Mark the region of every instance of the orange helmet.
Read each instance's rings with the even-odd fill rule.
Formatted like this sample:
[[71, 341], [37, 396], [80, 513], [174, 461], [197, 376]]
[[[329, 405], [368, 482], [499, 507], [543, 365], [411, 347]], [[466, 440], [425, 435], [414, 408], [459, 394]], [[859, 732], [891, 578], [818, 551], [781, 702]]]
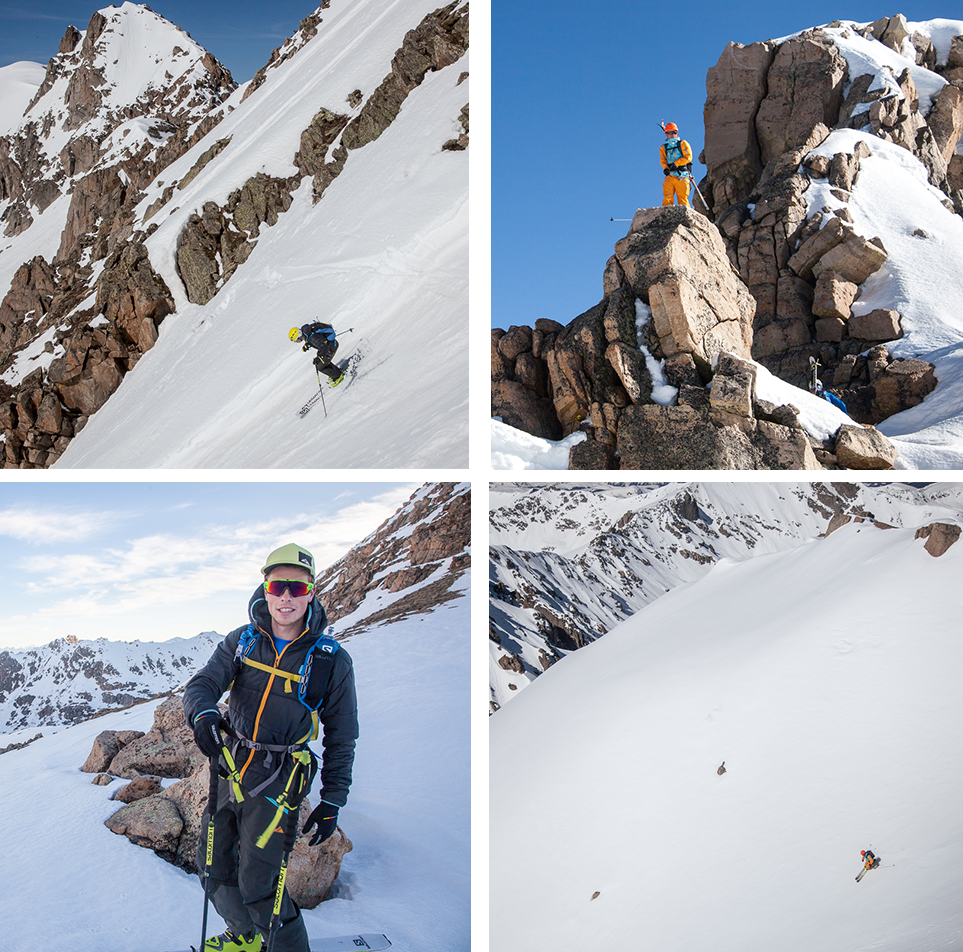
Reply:
[[666, 133], [678, 133], [678, 128], [675, 123], [669, 122], [663, 128]]

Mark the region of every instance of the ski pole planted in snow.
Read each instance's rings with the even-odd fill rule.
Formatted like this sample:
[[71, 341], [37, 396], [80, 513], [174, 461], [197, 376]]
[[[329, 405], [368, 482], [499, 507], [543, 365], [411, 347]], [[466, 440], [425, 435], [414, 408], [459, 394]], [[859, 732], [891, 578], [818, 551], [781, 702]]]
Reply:
[[207, 806], [209, 817], [207, 827], [207, 833], [204, 876], [204, 900], [202, 922], [202, 934], [199, 948], [203, 950], [206, 940], [209, 903], [210, 899], [210, 882], [213, 859], [214, 825], [214, 817], [217, 807], [219, 775], [218, 768], [218, 757], [214, 756], [209, 759], [209, 770], [210, 774]]

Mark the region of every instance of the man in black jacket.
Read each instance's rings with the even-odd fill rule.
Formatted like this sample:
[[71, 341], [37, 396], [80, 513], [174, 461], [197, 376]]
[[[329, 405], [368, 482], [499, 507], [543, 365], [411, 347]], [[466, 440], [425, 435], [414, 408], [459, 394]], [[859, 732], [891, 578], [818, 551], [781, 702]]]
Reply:
[[316, 321], [298, 328], [292, 328], [288, 337], [293, 341], [302, 343], [302, 350], [306, 351], [313, 347], [318, 353], [313, 362], [319, 373], [325, 373], [329, 379], [330, 386], [334, 387], [339, 385], [344, 379], [344, 371], [333, 362], [333, 358], [339, 346], [334, 328], [328, 323]]
[[[328, 619], [314, 592], [314, 559], [303, 547], [291, 543], [272, 552], [262, 570], [265, 579], [249, 601], [249, 624], [231, 632], [217, 648], [209, 661], [187, 684], [184, 699], [185, 714], [199, 748], [209, 758], [217, 758], [222, 778], [214, 821], [214, 852], [209, 890], [211, 901], [228, 926], [226, 933], [206, 940], [203, 952], [259, 952], [270, 927], [287, 822], [296, 822], [297, 807], [308, 791], [318, 768], [316, 758], [307, 745], [323, 728], [320, 803], [310, 815], [303, 831], [315, 830], [310, 846], [327, 839], [335, 830], [339, 808], [346, 804], [358, 727], [353, 667], [349, 654], [324, 632]], [[308, 939], [299, 908], [285, 892], [278, 920], [274, 952], [309, 952]], [[231, 690], [226, 721], [220, 714], [216, 703], [227, 689]], [[198, 866], [203, 872], [205, 841], [198, 843]]]

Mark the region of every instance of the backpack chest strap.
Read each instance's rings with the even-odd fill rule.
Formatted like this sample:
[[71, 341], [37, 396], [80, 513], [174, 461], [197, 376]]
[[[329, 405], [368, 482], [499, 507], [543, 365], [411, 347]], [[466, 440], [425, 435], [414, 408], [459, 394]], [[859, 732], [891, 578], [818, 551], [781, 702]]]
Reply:
[[258, 662], [254, 661], [247, 657], [243, 657], [239, 660], [246, 665], [279, 677], [285, 679], [285, 693], [292, 693], [293, 689], [292, 682], [300, 684], [301, 678], [299, 674], [291, 672]]

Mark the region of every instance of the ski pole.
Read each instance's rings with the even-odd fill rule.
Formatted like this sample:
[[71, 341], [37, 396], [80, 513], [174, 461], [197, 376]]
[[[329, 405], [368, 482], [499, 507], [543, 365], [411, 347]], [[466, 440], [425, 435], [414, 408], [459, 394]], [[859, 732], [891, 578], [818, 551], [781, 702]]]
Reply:
[[279, 871], [278, 882], [269, 930], [266, 952], [273, 952], [276, 935], [278, 928], [279, 917], [284, 893], [284, 887], [289, 859], [296, 837], [299, 812], [297, 807], [290, 807], [288, 815], [283, 848], [283, 853]]
[[321, 396], [321, 399], [325, 417], [327, 416], [326, 411], [326, 407], [323, 394], [323, 385], [320, 379], [320, 371], [316, 368], [319, 386], [319, 392]]
[[199, 948], [203, 951], [206, 941], [210, 888], [211, 868], [213, 861], [214, 817], [217, 807], [219, 778], [218, 763], [218, 757], [214, 756], [209, 759], [209, 774], [208, 807], [209, 818], [207, 826], [207, 835], [205, 861], [204, 886], [204, 900], [202, 922], [202, 934]]

